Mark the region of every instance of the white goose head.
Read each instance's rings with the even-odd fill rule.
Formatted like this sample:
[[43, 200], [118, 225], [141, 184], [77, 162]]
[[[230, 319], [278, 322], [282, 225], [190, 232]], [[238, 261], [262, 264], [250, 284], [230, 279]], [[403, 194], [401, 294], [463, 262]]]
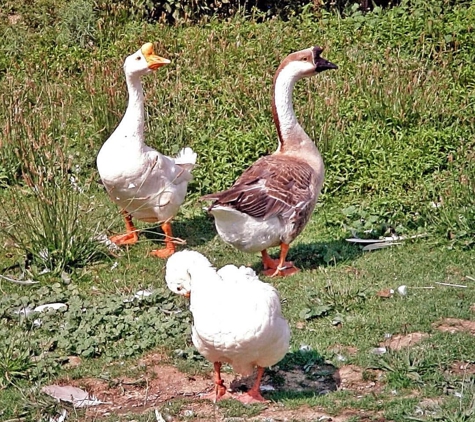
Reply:
[[286, 78], [296, 81], [300, 79], [313, 76], [323, 71], [333, 69], [338, 69], [338, 66], [321, 57], [321, 53], [323, 52], [323, 48], [316, 46], [289, 54], [281, 63], [274, 78], [277, 79], [281, 73], [285, 73]]
[[184, 296], [190, 296], [191, 290], [192, 274], [196, 275], [202, 271], [208, 269], [213, 268], [209, 260], [198, 252], [189, 250], [184, 250], [173, 254], [167, 261], [165, 278], [168, 288], [175, 293]]
[[155, 54], [152, 43], [145, 43], [140, 49], [125, 59], [124, 66], [124, 71], [126, 75], [139, 77], [155, 70], [171, 62], [170, 61]]

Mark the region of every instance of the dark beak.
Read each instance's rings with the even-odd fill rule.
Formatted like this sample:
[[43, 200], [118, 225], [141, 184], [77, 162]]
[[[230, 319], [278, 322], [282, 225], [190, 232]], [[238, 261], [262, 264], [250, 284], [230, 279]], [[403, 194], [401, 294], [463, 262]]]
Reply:
[[318, 57], [315, 62], [316, 68], [316, 72], [321, 72], [327, 70], [334, 69], [338, 69], [337, 65], [327, 60], [322, 57]]
[[332, 63], [320, 56], [324, 49], [318, 46], [315, 46], [313, 49], [314, 60], [315, 66], [315, 71], [317, 72], [321, 72], [327, 70], [334, 69], [338, 69], [338, 66]]

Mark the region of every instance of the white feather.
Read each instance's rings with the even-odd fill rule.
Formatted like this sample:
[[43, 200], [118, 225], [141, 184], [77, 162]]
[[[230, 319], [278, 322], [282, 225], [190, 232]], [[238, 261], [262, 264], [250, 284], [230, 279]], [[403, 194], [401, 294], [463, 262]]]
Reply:
[[192, 341], [198, 351], [211, 362], [226, 362], [232, 365], [235, 371], [243, 375], [251, 374], [255, 366], [267, 367], [275, 364], [283, 358], [289, 348], [290, 334], [289, 324], [282, 314], [278, 292], [269, 284], [260, 281], [252, 269], [244, 267], [237, 268], [233, 265], [228, 265], [217, 271], [204, 256], [194, 251], [180, 251], [171, 256], [166, 264], [166, 281], [169, 288], [176, 293], [183, 294], [190, 293], [190, 309], [193, 315]]
[[129, 212], [134, 218], [147, 222], [161, 222], [168, 221], [176, 215], [186, 195], [188, 183], [192, 180], [191, 170], [196, 162], [196, 155], [191, 148], [183, 148], [176, 159], [163, 155], [145, 144], [144, 131], [144, 97], [140, 77], [151, 72], [140, 49], [125, 60], [124, 68], [129, 96], [129, 100], [126, 112], [119, 125], [102, 147], [97, 157], [97, 166], [102, 182], [112, 200], [123, 209]]

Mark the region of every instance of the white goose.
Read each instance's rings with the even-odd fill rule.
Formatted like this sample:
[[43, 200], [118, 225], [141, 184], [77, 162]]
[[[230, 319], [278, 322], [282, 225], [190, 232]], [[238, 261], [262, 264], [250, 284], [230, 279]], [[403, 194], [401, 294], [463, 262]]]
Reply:
[[[272, 276], [292, 275], [299, 270], [290, 262], [285, 262], [290, 243], [299, 235], [308, 222], [315, 207], [324, 179], [324, 164], [320, 153], [315, 145], [298, 122], [293, 109], [292, 94], [295, 83], [302, 78], [309, 77], [329, 69], [337, 69], [336, 65], [321, 57], [323, 49], [317, 46], [290, 54], [280, 64], [274, 78], [272, 110], [279, 141], [278, 149], [271, 155], [262, 157], [243, 173], [232, 187], [224, 191], [204, 196], [200, 199], [213, 201], [208, 210], [214, 217], [217, 232], [224, 241], [243, 251], [252, 253], [261, 252], [265, 275]], [[280, 245], [280, 256], [278, 260], [271, 259], [266, 249]]]
[[144, 96], [140, 77], [145, 75], [171, 62], [154, 54], [153, 45], [147, 42], [138, 51], [126, 58], [124, 68], [129, 97], [127, 109], [120, 123], [110, 137], [103, 145], [97, 157], [97, 167], [102, 181], [111, 199], [121, 207], [125, 219], [126, 233], [111, 237], [111, 241], [119, 245], [132, 244], [138, 242], [138, 233], [132, 222], [132, 217], [145, 222], [160, 223], [165, 236], [165, 249], [151, 251], [152, 255], [165, 258], [175, 252], [170, 221], [176, 214], [185, 197], [188, 183], [192, 180], [191, 172], [196, 161], [196, 154], [189, 148], [182, 149], [176, 158], [167, 157], [146, 145], [144, 139]]
[[[288, 351], [290, 338], [290, 329], [287, 320], [283, 317], [278, 293], [274, 287], [259, 280], [254, 271], [250, 268], [228, 265], [216, 271], [207, 258], [195, 251], [185, 250], [176, 253], [168, 259], [166, 266], [166, 281], [169, 288], [175, 293], [190, 297], [190, 309], [193, 315], [192, 340], [198, 351], [214, 365], [215, 379], [215, 392], [211, 395], [215, 401], [223, 397], [227, 391], [220, 376], [221, 363], [230, 363], [235, 371], [243, 375], [250, 375], [257, 365], [257, 378], [252, 388], [247, 393], [237, 397], [241, 402], [248, 403], [265, 401], [258, 390], [265, 367], [273, 365], [280, 361]], [[225, 304], [224, 310], [221, 304]]]

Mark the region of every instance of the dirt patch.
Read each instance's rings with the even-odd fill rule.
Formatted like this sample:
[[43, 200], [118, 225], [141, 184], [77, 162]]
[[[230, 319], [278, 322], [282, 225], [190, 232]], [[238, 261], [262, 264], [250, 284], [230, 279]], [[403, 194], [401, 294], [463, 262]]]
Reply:
[[[416, 415], [427, 417], [436, 416], [440, 413], [440, 407], [443, 402], [443, 398], [423, 398], [418, 404], [415, 408]], [[425, 418], [419, 420], [425, 420]]]
[[360, 269], [353, 266], [349, 266], [344, 269], [345, 273], [352, 275], [353, 275], [358, 278], [362, 277], [362, 276], [366, 275], [366, 272]]
[[429, 333], [415, 332], [414, 333], [410, 333], [406, 335], [395, 335], [380, 344], [381, 345], [393, 350], [397, 351], [403, 348], [409, 347], [414, 345], [429, 337]]
[[14, 25], [18, 23], [22, 19], [21, 15], [17, 14], [11, 14], [7, 16], [9, 17], [8, 18], [9, 24]]
[[317, 421], [332, 422], [345, 422], [356, 419], [359, 422], [386, 422], [387, 420], [378, 413], [370, 413], [363, 410], [349, 409], [340, 410], [338, 415], [330, 415], [317, 408], [312, 408], [305, 406], [293, 410], [285, 409], [278, 403], [272, 403], [256, 417], [227, 417], [215, 406], [209, 403], [190, 402], [185, 405], [180, 412], [179, 416], [171, 417], [165, 412], [162, 414], [166, 420], [173, 422], [180, 420], [188, 415], [193, 415], [193, 421], [202, 422], [220, 421], [231, 422], [268, 422], [272, 421], [277, 422], [292, 422], [296, 421], [303, 422], [313, 422]]
[[331, 352], [335, 354], [343, 355], [343, 357], [348, 357], [355, 356], [359, 350], [355, 347], [351, 346], [347, 346], [339, 344], [336, 344], [328, 348], [329, 352]]
[[359, 393], [374, 393], [380, 391], [382, 388], [382, 379], [383, 371], [371, 369], [366, 369], [366, 370], [354, 365], [344, 365], [335, 372], [334, 377], [339, 389], [355, 391]]
[[[142, 369], [135, 378], [123, 376], [112, 379], [86, 378], [73, 380], [66, 378], [55, 382], [60, 385], [70, 385], [81, 388], [106, 403], [87, 409], [87, 417], [92, 419], [115, 414], [141, 413], [150, 409], [162, 407], [174, 399], [186, 399], [186, 405], [183, 409], [184, 416], [194, 414], [194, 420], [221, 420], [216, 418], [220, 411], [211, 401], [201, 399], [199, 395], [208, 393], [213, 390], [212, 372], [208, 375], [186, 375], [170, 364], [158, 354], [151, 353], [143, 357], [133, 367]], [[337, 390], [337, 383], [334, 376], [338, 369], [329, 364], [316, 365], [303, 368], [297, 366], [292, 368], [267, 370], [262, 380], [263, 394], [265, 396], [274, 391], [295, 395], [295, 393], [313, 395], [326, 394]], [[260, 417], [278, 415], [278, 420], [292, 420], [298, 416], [298, 420], [313, 420], [317, 417], [328, 417], [323, 411], [317, 413], [315, 409], [308, 409], [308, 419], [303, 416], [304, 410], [292, 411], [283, 409], [280, 403], [269, 403], [266, 409], [260, 412]], [[234, 374], [223, 371], [222, 377], [230, 392], [236, 395], [250, 389], [255, 380], [254, 376], [237, 379]], [[333, 418], [332, 421], [343, 421], [347, 419]]]
[[[178, 371], [175, 367], [168, 365], [155, 365], [147, 369], [146, 374], [135, 379], [124, 377], [111, 380], [105, 380], [98, 378], [88, 378], [76, 380], [61, 380], [61, 384], [68, 384], [82, 388], [105, 403], [89, 410], [97, 415], [116, 414], [125, 414], [131, 412], [137, 413], [157, 406], [165, 402], [176, 398], [193, 397], [198, 398], [200, 393], [210, 392], [212, 388], [212, 379], [200, 376], [189, 376]], [[233, 379], [227, 374], [223, 374], [223, 379], [228, 383]]]
[[[213, 387], [212, 374], [191, 376], [183, 373], [168, 363], [158, 354], [151, 353], [139, 360], [133, 367], [141, 369], [136, 377], [118, 377], [113, 379], [89, 378], [73, 380], [66, 378], [55, 382], [61, 385], [70, 385], [81, 388], [106, 403], [86, 409], [86, 420], [97, 420], [110, 415], [138, 414], [155, 409], [159, 409], [166, 421], [188, 420], [191, 416], [194, 421], [260, 421], [271, 420], [283, 422], [292, 420], [307, 421], [323, 420], [333, 422], [344, 422], [356, 417], [360, 421], [385, 421], [379, 413], [350, 409], [339, 411], [337, 416], [328, 415], [323, 408], [313, 408], [306, 406], [296, 409], [286, 409], [281, 402], [267, 402], [256, 417], [231, 418], [226, 416], [226, 407], [217, 406], [208, 400], [201, 399], [199, 394], [212, 392]], [[267, 370], [262, 380], [263, 396], [272, 397], [269, 392], [278, 391], [280, 396], [300, 394], [307, 396], [327, 394], [338, 389], [353, 390], [359, 395], [378, 392], [382, 387], [381, 381], [382, 371], [372, 370], [365, 370], [353, 365], [348, 365], [338, 369], [332, 365], [326, 363], [301, 367], [297, 366], [283, 369], [276, 368]], [[230, 391], [236, 396], [250, 388], [254, 381], [254, 377], [238, 378], [231, 373], [223, 371], [222, 376]]]
[[475, 375], [475, 364], [473, 363], [464, 362], [460, 361], [455, 361], [457, 362], [453, 362], [449, 369], [449, 372], [453, 374], [462, 375]]
[[454, 318], [445, 318], [433, 324], [434, 327], [440, 331], [445, 332], [453, 333], [460, 332], [468, 332], [475, 336], [475, 321], [465, 320]]

